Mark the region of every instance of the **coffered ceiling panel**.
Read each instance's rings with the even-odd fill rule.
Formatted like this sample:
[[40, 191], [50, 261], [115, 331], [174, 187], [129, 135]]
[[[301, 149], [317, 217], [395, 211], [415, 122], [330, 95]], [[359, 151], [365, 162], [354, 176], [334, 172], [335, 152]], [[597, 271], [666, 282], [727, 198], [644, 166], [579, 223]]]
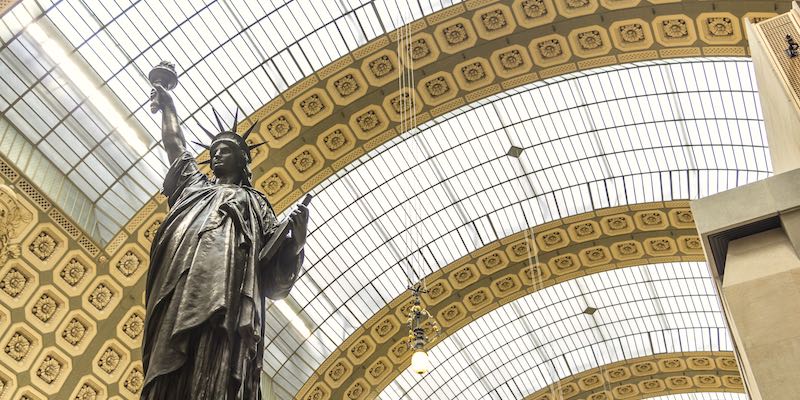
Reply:
[[276, 306], [267, 311], [273, 323], [266, 334], [268, 348], [266, 362], [269, 373], [276, 375], [277, 385], [294, 394], [324, 361], [347, 338], [380, 309], [405, 291], [406, 286], [487, 244], [533, 226], [596, 209], [645, 202], [696, 198], [767, 177], [770, 166], [751, 65], [747, 60], [733, 59], [716, 61], [688, 60], [608, 67], [590, 72], [564, 75], [503, 93], [431, 120], [418, 129], [390, 141], [352, 163], [312, 191], [316, 196], [305, 271], [286, 303], [297, 314], [292, 323]]
[[394, 0], [332, 1], [188, 1], [116, 0], [112, 1], [26, 0], [11, 9], [0, 21], [0, 114], [16, 126], [23, 136], [57, 166], [64, 175], [82, 189], [97, 209], [98, 238], [106, 243], [159, 189], [168, 166], [160, 143], [160, 117], [151, 115], [146, 108], [150, 89], [146, 75], [161, 59], [176, 62], [181, 82], [174, 92], [188, 138], [198, 140], [197, 123], [212, 127], [210, 105], [231, 121], [236, 107], [248, 115], [303, 78], [396, 27], [451, 5], [452, 1], [399, 2]]

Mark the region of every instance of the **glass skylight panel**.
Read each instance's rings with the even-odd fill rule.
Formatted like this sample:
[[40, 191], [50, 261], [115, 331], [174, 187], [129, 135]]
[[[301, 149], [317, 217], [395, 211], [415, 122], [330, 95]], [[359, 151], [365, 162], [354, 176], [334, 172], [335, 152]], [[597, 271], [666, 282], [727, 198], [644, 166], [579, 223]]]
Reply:
[[[574, 279], [533, 293], [489, 313], [433, 346], [429, 353], [434, 369], [421, 378], [410, 371], [405, 371], [379, 395], [380, 399], [422, 398], [439, 399], [477, 399], [490, 398], [493, 389], [504, 383], [525, 389], [520, 398], [569, 376], [613, 362], [667, 352], [716, 351], [732, 351], [732, 346], [712, 287], [713, 283], [705, 263], [674, 263], [635, 267], [604, 272]], [[705, 292], [676, 295], [659, 287], [645, 288], [672, 279], [675, 273], [681, 273], [685, 284], [708, 287]], [[653, 318], [672, 315], [692, 315], [696, 317], [674, 325], [662, 326], [651, 324]], [[582, 314], [587, 302], [599, 310], [592, 316]], [[669, 302], [674, 310], [664, 311], [653, 305]], [[707, 298], [708, 309], [692, 300], [697, 297]], [[626, 324], [627, 329], [608, 329], [599, 335], [597, 330]]]
[[717, 393], [697, 393], [677, 394], [650, 398], [652, 400], [749, 400], [749, 397], [743, 393], [724, 393], [721, 392]]
[[[675, 63], [652, 63], [646, 66], [625, 66], [594, 73], [578, 73], [500, 95], [439, 118], [376, 149], [323, 184], [316, 191], [320, 198], [338, 199], [336, 205], [320, 204], [326, 217], [310, 233], [306, 270], [321, 269], [332, 273], [305, 273], [300, 279], [302, 286], [322, 288], [320, 293], [306, 292], [294, 299], [301, 308], [347, 309], [352, 310], [381, 306], [406, 289], [409, 262], [415, 267], [412, 276], [425, 275], [483, 245], [534, 225], [602, 207], [661, 200], [681, 199], [713, 193], [769, 176], [769, 169], [754, 169], [736, 154], [747, 151], [767, 167], [767, 152], [755, 102], [745, 103], [742, 99], [755, 93], [733, 91], [712, 85], [719, 79], [711, 79], [706, 92], [690, 87], [680, 88], [707, 103], [714, 92], [729, 97], [746, 112], [729, 117], [710, 107], [694, 110], [699, 123], [682, 126], [676, 109], [693, 105], [669, 101], [672, 94], [656, 92], [669, 86], [663, 83], [665, 72], [686, 67]], [[591, 87], [591, 81], [647, 81], [644, 77], [656, 82], [615, 91]], [[327, 320], [344, 315], [338, 311], [328, 314], [315, 312], [310, 328], [338, 341], [327, 331]], [[365, 293], [365, 280], [377, 285], [384, 302], [367, 306]], [[622, 321], [598, 333], [635, 332], [641, 324]], [[747, 81], [753, 72], [747, 61], [697, 62], [741, 65]], [[702, 165], [694, 165], [686, 154], [696, 158], [705, 148], [713, 152]], [[505, 155], [511, 143], [525, 149], [518, 160]], [[356, 328], [370, 315], [359, 316], [347, 311], [345, 319], [356, 318], [350, 325]], [[601, 119], [593, 109], [609, 115], [628, 115], [628, 119]], [[563, 95], [560, 109], [544, 99]], [[514, 119], [503, 110], [518, 109], [530, 105]], [[294, 374], [299, 373], [283, 367], [269, 374]], [[631, 104], [650, 113], [630, 114]], [[341, 337], [347, 337], [354, 329], [342, 326]], [[752, 121], [747, 131], [741, 131], [741, 120]], [[580, 100], [576, 90], [595, 95]], [[720, 69], [700, 67], [705, 75]], [[295, 335], [288, 326], [279, 335]], [[752, 137], [746, 141], [736, 138], [741, 135]], [[339, 233], [335, 242], [326, 237]], [[493, 115], [478, 120], [474, 115]], [[727, 134], [712, 134], [711, 128]], [[338, 291], [351, 293], [343, 298]]]
[[[35, 18], [40, 25], [58, 29], [66, 52], [78, 64], [92, 66], [99, 79], [100, 89], [106, 95], [118, 97], [125, 109], [122, 118], [151, 138], [146, 143], [151, 146], [159, 139], [158, 124], [146, 109], [149, 87], [145, 75], [152, 66], [162, 59], [175, 61], [182, 76], [176, 95], [186, 120], [199, 119], [205, 122], [209, 102], [227, 114], [228, 110], [239, 106], [247, 115], [305, 76], [401, 23], [397, 18], [399, 7], [393, 2], [373, 1], [320, 3], [311, 1], [277, 1], [272, 4], [250, 1], [246, 3], [223, 0], [201, 4], [197, 2], [114, 1], [110, 2], [65, 0], [55, 3], [27, 0], [3, 17], [4, 52], [15, 52], [3, 57], [4, 68], [15, 68], [14, 74], [3, 74], [2, 102], [11, 103], [42, 75], [59, 74], [59, 68], [37, 64], [42, 57], [31, 56], [29, 52], [38, 50], [22, 28]], [[38, 134], [32, 141], [52, 135], [52, 126], [46, 119], [37, 125], [30, 107], [39, 106], [38, 101], [20, 102], [5, 114], [29, 136]], [[101, 128], [92, 130], [102, 138], [112, 134], [112, 128], [94, 110], [86, 112]], [[75, 102], [87, 102], [80, 94], [76, 100], [61, 96], [59, 100], [68, 102], [63, 109], [68, 113], [82, 112], [87, 106], [78, 107]], [[423, 5], [424, 13], [437, 11], [453, 2], [434, 2]], [[406, 21], [423, 17], [422, 9], [405, 16]], [[140, 157], [122, 144], [121, 151]], [[159, 187], [163, 174], [152, 180]], [[82, 181], [97, 179], [86, 176]]]

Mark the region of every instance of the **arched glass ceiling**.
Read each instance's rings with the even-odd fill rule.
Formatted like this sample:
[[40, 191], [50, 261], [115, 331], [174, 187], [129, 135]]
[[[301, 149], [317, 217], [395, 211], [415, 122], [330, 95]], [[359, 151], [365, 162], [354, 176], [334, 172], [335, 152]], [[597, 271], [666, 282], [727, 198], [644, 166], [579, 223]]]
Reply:
[[[570, 376], [611, 363], [655, 354], [700, 351], [732, 351], [732, 346], [709, 271], [705, 263], [671, 263], [625, 268], [581, 277], [543, 289], [505, 305], [476, 320], [434, 346], [429, 352], [433, 369], [421, 378], [410, 370], [404, 372], [384, 390], [378, 399], [478, 399], [485, 400], [520, 399]], [[583, 313], [588, 307], [598, 309], [592, 316]]]
[[652, 400], [749, 400], [749, 398], [746, 394], [740, 393], [723, 393], [695, 393], [677, 394], [650, 398]]
[[[515, 89], [428, 122], [416, 131], [386, 143], [327, 180], [315, 190], [311, 233], [307, 253], [306, 269], [288, 300], [310, 332], [289, 323], [277, 307], [270, 308], [265, 364], [280, 390], [293, 394], [336, 347], [378, 310], [406, 289], [409, 259], [417, 275], [428, 274], [482, 246], [538, 224], [598, 208], [644, 202], [701, 197], [767, 177], [771, 168], [751, 63], [743, 59], [715, 61], [687, 60], [611, 67], [567, 75]], [[523, 150], [519, 158], [506, 155], [513, 144]]]
[[76, 184], [84, 190], [97, 209], [100, 240], [108, 240], [159, 189], [168, 165], [160, 145], [160, 121], [146, 109], [150, 87], [146, 75], [160, 60], [176, 61], [181, 78], [175, 93], [181, 115], [187, 123], [189, 137], [198, 131], [196, 122], [211, 126], [209, 105], [213, 105], [232, 121], [235, 106], [248, 115], [302, 78], [403, 23], [414, 20], [450, 5], [456, 1], [337, 0], [325, 1], [300, 0], [246, 1], [216, 0], [207, 1], [113, 0], [25, 0], [3, 16], [0, 28], [0, 115], [16, 126], [28, 140]]

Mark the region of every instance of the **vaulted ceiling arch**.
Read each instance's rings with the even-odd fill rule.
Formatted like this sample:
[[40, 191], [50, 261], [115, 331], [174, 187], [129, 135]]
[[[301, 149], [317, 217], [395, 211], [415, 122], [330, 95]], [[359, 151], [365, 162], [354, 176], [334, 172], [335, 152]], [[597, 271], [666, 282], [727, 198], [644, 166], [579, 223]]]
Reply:
[[[478, 249], [426, 277], [430, 293], [422, 299], [443, 329], [436, 343], [440, 343], [466, 326], [502, 308], [509, 314], [509, 305], [544, 289], [584, 276], [639, 265], [676, 262], [696, 262], [704, 259], [687, 202], [658, 202], [599, 210], [550, 222], [506, 237]], [[406, 382], [414, 380], [406, 370], [410, 362], [411, 351], [407, 347], [405, 317], [411, 304], [411, 293], [403, 292], [380, 310], [338, 347], [314, 373], [296, 398], [302, 399], [346, 397], [353, 389], [377, 394], [402, 374]], [[713, 289], [706, 270], [704, 278], [698, 278], [707, 289], [702, 295], [713, 298]], [[492, 318], [488, 324], [509, 323], [512, 316]], [[718, 329], [724, 329], [724, 324], [719, 320], [709, 322]], [[577, 294], [563, 294], [564, 300], [574, 301]], [[500, 336], [494, 345], [503, 345], [508, 337]], [[683, 351], [713, 350], [709, 348], [684, 348]], [[442, 367], [455, 375], [460, 369]], [[537, 310], [526, 305], [523, 314]], [[702, 275], [703, 268], [694, 267], [694, 273]], [[574, 318], [574, 314], [565, 311], [564, 318]], [[439, 384], [443, 383], [440, 378], [432, 377]], [[412, 398], [422, 393], [413, 393]]]
[[[437, 191], [439, 205], [413, 219], [392, 227], [387, 236], [401, 242], [398, 227], [413, 226], [419, 231], [434, 231], [424, 224], [422, 215], [446, 216], [461, 225], [435, 235], [452, 234], [450, 242], [430, 247], [446, 256], [426, 266], [432, 272], [492, 241], [533, 225], [609, 206], [698, 197], [768, 176], [769, 167], [754, 87], [747, 83], [748, 62], [723, 58], [716, 62], [676, 59], [680, 57], [747, 56], [742, 17], [765, 18], [789, 6], [789, 2], [715, 2], [684, 1], [671, 4], [628, 1], [542, 1], [464, 2], [412, 23], [417, 45], [427, 44], [429, 61], [417, 59], [419, 81], [415, 87], [423, 128], [404, 135], [395, 129], [399, 121], [392, 120], [392, 79], [375, 80], [370, 65], [387, 67], [382, 56], [393, 62], [396, 34], [377, 34], [375, 40], [314, 72], [253, 113], [240, 130], [261, 117], [260, 139], [271, 139], [271, 147], [256, 155], [258, 184], [282, 211], [306, 192], [324, 193], [315, 204], [323, 221], [331, 221], [335, 214], [351, 212], [372, 218], [361, 198], [381, 185], [403, 195], [391, 208], [414, 207], [415, 199]], [[142, 302], [141, 269], [128, 269], [146, 264], [147, 247], [167, 207], [158, 196], [150, 200], [129, 220], [118, 218], [121, 230], [102, 250], [30, 185], [23, 189], [54, 223], [36, 234], [55, 230], [67, 235], [115, 293], [125, 293], [124, 300], [105, 316], [122, 325], [133, 316], [116, 311]], [[290, 302], [313, 329], [328, 319], [347, 326], [340, 337], [322, 338], [324, 345], [310, 352], [286, 318], [273, 308], [271, 316], [277, 325], [269, 338], [282, 353], [308, 355], [287, 363], [279, 355], [273, 371], [283, 368], [285, 393], [294, 392], [352, 332], [403, 289], [405, 273], [392, 270], [385, 301], [372, 302], [355, 316], [337, 314], [340, 309], [352, 314], [354, 293], [330, 302], [320, 288], [347, 289], [334, 279], [301, 283], [312, 295], [299, 293]], [[499, 224], [473, 216], [452, 203], [463, 200], [435, 182], [427, 182], [429, 188], [404, 193], [407, 181], [389, 182], [379, 166], [393, 150], [394, 161], [408, 162], [403, 172], [412, 177], [437, 176], [437, 168], [402, 158], [433, 143], [442, 148], [431, 155], [491, 153], [493, 161], [517, 176], [472, 189], [471, 201], [463, 201], [486, 215], [493, 213], [514, 224]], [[654, 80], [647, 93], [628, 92], [623, 79], [607, 81], [621, 92], [594, 100], [571, 93], [578, 81], [648, 69], [683, 70], [681, 77], [701, 85], [675, 89], [666, 74]], [[499, 118], [479, 135], [503, 133], [503, 141], [473, 139], [436, 144], [436, 135], [481, 126], [481, 117]], [[567, 151], [570, 139], [598, 143], [614, 137], [636, 138], [636, 144], [618, 143], [618, 150], [586, 156]], [[550, 132], [537, 126], [548, 118], [567, 120], [574, 116], [587, 125], [576, 128], [558, 124], [556, 129], [574, 129], [568, 134], [536, 142], [524, 132]], [[508, 116], [496, 110], [530, 111], [505, 105], [536, 91], [557, 95], [559, 87], [574, 98], [529, 97], [540, 108], [528, 115]], [[367, 264], [390, 270], [416, 250], [400, 250], [388, 257], [367, 259]], [[626, 122], [626, 105], [643, 114], [649, 107], [679, 110], [683, 115], [663, 114]], [[640, 144], [659, 127], [673, 128], [681, 134], [663, 142]], [[520, 182], [524, 196], [496, 202], [498, 193], [514, 194], [500, 185]], [[325, 230], [318, 231], [316, 247], [325, 253], [348, 244], [323, 241]], [[468, 164], [447, 173], [446, 182], [475, 172], [480, 166]], [[589, 178], [575, 171], [603, 171], [614, 158], [625, 168]], [[383, 240], [375, 225], [349, 214], [349, 219], [374, 237]], [[556, 154], [551, 143], [564, 143], [559, 158], [535, 165], [536, 154]], [[523, 205], [539, 214], [527, 218], [509, 211], [509, 204]], [[507, 25], [493, 36], [483, 21], [500, 21], [504, 17]], [[148, 164], [159, 158], [155, 141], [149, 155], [134, 162]], [[731, 87], [720, 86], [723, 73], [741, 77]], [[505, 155], [514, 145], [522, 151], [520, 165]], [[351, 87], [349, 73], [357, 87], [348, 101], [338, 88]], [[451, 38], [466, 37], [461, 49], [442, 35], [450, 27]], [[543, 189], [527, 187], [532, 176], [553, 187]], [[743, 110], [743, 118], [725, 114], [728, 103]], [[702, 130], [715, 134], [687, 141], [677, 136], [691, 135]], [[501, 59], [514, 58], [515, 72], [506, 72]], [[309, 269], [308, 275], [316, 281], [326, 263]], [[159, 187], [158, 172], [142, 187]], [[368, 184], [361, 179], [371, 170], [379, 177]], [[121, 376], [132, 377], [137, 371], [133, 364]], [[347, 198], [345, 203], [325, 203], [336, 196]], [[496, 203], [485, 209], [480, 203], [485, 197]], [[11, 315], [29, 319], [22, 307]], [[567, 177], [566, 184], [548, 180], [555, 176]], [[530, 12], [548, 11], [527, 22]], [[592, 108], [602, 109], [598, 119], [590, 116]], [[320, 313], [308, 306], [319, 298]], [[154, 190], [145, 190], [135, 196], [148, 198]], [[654, 13], [675, 18], [655, 21]], [[43, 272], [30, 265], [31, 278]], [[427, 89], [448, 89], [435, 96]], [[686, 109], [699, 109], [698, 115], [689, 116]], [[131, 96], [139, 107], [146, 100]], [[701, 87], [709, 77], [713, 88]], [[351, 266], [339, 257], [333, 263]], [[129, 346], [118, 331], [118, 342]], [[649, 165], [652, 160], [666, 161], [660, 165]], [[683, 100], [692, 107], [676, 107]], [[145, 122], [149, 132], [156, 122]], [[333, 150], [326, 143], [342, 144]], [[623, 31], [632, 41], [622, 40]], [[597, 136], [598, 131], [614, 133]]]

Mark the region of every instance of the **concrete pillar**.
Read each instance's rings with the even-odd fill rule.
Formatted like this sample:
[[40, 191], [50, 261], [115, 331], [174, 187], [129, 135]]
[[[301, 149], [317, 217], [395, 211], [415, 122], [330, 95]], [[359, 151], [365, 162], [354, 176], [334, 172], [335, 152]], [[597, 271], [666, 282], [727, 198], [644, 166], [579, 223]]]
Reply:
[[777, 174], [800, 167], [800, 94], [800, 56], [793, 58], [788, 57], [786, 53], [788, 46], [785, 36], [790, 35], [800, 44], [800, 4], [794, 2], [791, 11], [756, 24], [746, 23], [749, 41], [766, 129], [774, 173]]
[[731, 329], [739, 348], [739, 355], [743, 364], [747, 365], [752, 381], [749, 385], [752, 399], [796, 399], [800, 393], [800, 372], [798, 368], [800, 361], [800, 260], [783, 229], [777, 228], [744, 238], [731, 241], [728, 249], [725, 278], [722, 285], [722, 296], [726, 299], [728, 316], [731, 322]]
[[800, 6], [795, 2], [790, 12], [756, 24], [747, 24], [748, 33], [775, 175], [767, 179], [691, 202], [695, 219], [731, 331], [746, 388], [752, 399], [793, 400], [800, 398], [800, 57], [791, 58], [786, 54], [788, 33], [800, 44]]
[[747, 390], [752, 399], [793, 400], [800, 398], [800, 280], [800, 223], [800, 168], [745, 186], [692, 202], [694, 216], [731, 331]]

